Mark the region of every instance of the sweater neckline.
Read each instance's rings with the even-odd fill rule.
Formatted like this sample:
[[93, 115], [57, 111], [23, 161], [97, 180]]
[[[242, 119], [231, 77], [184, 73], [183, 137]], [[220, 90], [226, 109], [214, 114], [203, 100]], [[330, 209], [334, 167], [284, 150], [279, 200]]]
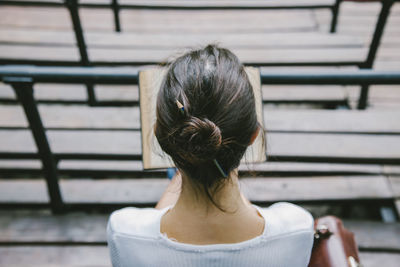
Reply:
[[169, 246], [177, 249], [188, 250], [214, 250], [218, 249], [225, 250], [232, 250], [241, 249], [245, 247], [250, 247], [254, 245], [259, 243], [262, 239], [262, 238], [266, 236], [269, 226], [268, 221], [265, 214], [259, 206], [252, 204], [252, 206], [256, 208], [259, 213], [264, 220], [264, 227], [263, 232], [259, 235], [250, 239], [236, 243], [226, 243], [210, 244], [202, 245], [186, 243], [179, 242], [169, 238], [166, 233], [161, 233], [161, 219], [163, 215], [171, 209], [173, 205], [168, 206], [161, 210], [157, 219], [157, 232], [158, 238], [165, 242], [165, 244]]

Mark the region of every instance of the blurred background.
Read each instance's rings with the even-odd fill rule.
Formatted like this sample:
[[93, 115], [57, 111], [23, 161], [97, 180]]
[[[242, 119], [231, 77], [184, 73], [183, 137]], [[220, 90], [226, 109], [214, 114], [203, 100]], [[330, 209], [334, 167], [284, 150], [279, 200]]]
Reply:
[[262, 75], [263, 106], [267, 140], [267, 163], [240, 166], [243, 190], [250, 200], [264, 207], [278, 201], [290, 201], [306, 208], [316, 217], [331, 214], [343, 219], [346, 227], [355, 233], [363, 266], [398, 266], [400, 259], [400, 74], [400, 2], [391, 0], [371, 1], [320, 0], [196, 0], [192, 1], [174, 0], [74, 0], [0, 1], [0, 266], [111, 266], [106, 245], [105, 229], [109, 213], [124, 206], [153, 207], [168, 184], [165, 170], [143, 170], [141, 148], [138, 84], [138, 71], [166, 61], [190, 49], [214, 43], [232, 50], [245, 65], [259, 67]]

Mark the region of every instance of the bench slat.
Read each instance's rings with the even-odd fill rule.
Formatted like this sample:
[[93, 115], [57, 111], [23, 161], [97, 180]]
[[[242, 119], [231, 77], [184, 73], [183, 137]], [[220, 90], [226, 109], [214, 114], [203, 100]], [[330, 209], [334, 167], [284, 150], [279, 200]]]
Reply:
[[[389, 110], [368, 110], [364, 111], [354, 110], [289, 110], [270, 109], [264, 108], [264, 121], [267, 131], [305, 131], [328, 132], [383, 133], [400, 133], [400, 112]], [[74, 129], [83, 128], [124, 129], [140, 129], [140, 118], [139, 107], [99, 107], [77, 106], [39, 105], [39, 112], [46, 128], [69, 128]], [[0, 127], [27, 127], [28, 125], [21, 106], [0, 106]]]
[[[233, 48], [231, 49], [239, 58], [245, 64], [267, 64], [314, 63], [332, 63], [361, 62], [365, 60], [367, 52], [367, 48], [348, 48], [334, 48], [324, 49], [320, 48], [310, 49], [293, 48], [283, 49], [279, 48], [273, 49], [249, 49]], [[174, 49], [168, 48], [160, 49], [156, 48], [126, 49], [89, 48], [88, 52], [90, 60], [95, 63], [104, 62], [128, 62], [136, 64], [149, 63], [160, 63], [172, 58], [187, 50], [185, 49]], [[39, 60], [75, 62], [79, 61], [79, 56], [77, 48], [73, 47], [34, 46], [24, 45], [12, 45], [0, 44], [0, 58], [5, 59], [16, 59]]]
[[[327, 176], [308, 178], [301, 177], [281, 178], [242, 178], [241, 183], [244, 193], [251, 201], [262, 202], [290, 201], [297, 202], [316, 202], [348, 200], [356, 201], [361, 199], [389, 199], [394, 197], [385, 176]], [[113, 179], [95, 180], [86, 179], [72, 180], [60, 180], [60, 186], [64, 200], [68, 203], [156, 203], [159, 199], [167, 186], [169, 181], [165, 178], [161, 179], [131, 179], [117, 180]], [[0, 203], [47, 203], [48, 199], [44, 180], [26, 180], [0, 180]]]
[[[0, 253], [2, 256], [0, 263], [5, 266], [27, 266], [32, 264], [33, 260], [37, 266], [47, 267], [54, 266], [54, 264], [70, 267], [89, 266], [110, 267], [109, 251], [106, 246], [80, 246], [75, 245], [71, 246], [22, 246], [0, 247]], [[377, 253], [371, 252], [361, 252], [360, 255], [363, 266], [368, 267], [373, 267], [378, 266], [384, 262], [386, 267], [398, 267], [398, 263], [400, 260], [400, 254], [396, 253], [389, 253], [381, 252]]]
[[[0, 243], [4, 244], [12, 242], [16, 243], [29, 242], [44, 243], [48, 242], [61, 243], [106, 243], [106, 233], [105, 231], [109, 214], [93, 214], [71, 213], [64, 215], [53, 215], [48, 212], [34, 211], [4, 211], [0, 213], [0, 225], [3, 234], [0, 237]], [[350, 231], [354, 232], [358, 246], [363, 249], [385, 249], [400, 250], [400, 240], [398, 237], [400, 233], [400, 223], [386, 223], [371, 221], [358, 221], [344, 220], [344, 224]]]
[[[343, 105], [347, 102], [348, 95], [344, 87], [338, 86], [314, 86], [310, 85], [304, 86], [272, 86], [262, 85], [263, 95], [263, 101], [270, 103], [307, 102], [320, 103], [335, 103]], [[86, 88], [82, 85], [58, 84], [34, 84], [35, 99], [39, 101], [54, 102], [78, 101], [82, 102], [87, 100]], [[138, 93], [137, 86], [133, 85], [121, 86], [123, 85], [95, 85], [96, 100], [101, 101], [138, 101]], [[15, 99], [15, 96], [11, 88], [7, 85], [0, 84], [0, 98], [5, 99]], [[360, 89], [358, 87], [350, 91], [354, 100], [358, 97], [356, 91]], [[376, 94], [373, 86], [371, 86], [371, 95], [370, 100]], [[395, 91], [400, 93], [398, 89]], [[396, 102], [395, 99], [391, 102]], [[291, 69], [292, 72], [295, 68]]]
[[[400, 159], [400, 136], [396, 135], [366, 135], [354, 134], [350, 135], [346, 134], [294, 133], [270, 133], [267, 136], [267, 153], [272, 157], [282, 156], [299, 157], [322, 157], [366, 159], [370, 158], [379, 160], [382, 159]], [[125, 155], [129, 154], [140, 155], [141, 151], [140, 132], [136, 131], [108, 131], [100, 130], [96, 131], [84, 130], [49, 130], [47, 134], [53, 153], [97, 153], [115, 155]], [[29, 130], [0, 130], [0, 137], [1, 142], [0, 151], [2, 152], [29, 153], [37, 151]]]
[[[362, 47], [366, 44], [362, 40], [350, 36], [312, 33], [287, 33], [283, 34], [273, 33], [241, 33], [235, 34], [229, 33], [225, 34], [199, 33], [181, 34], [159, 33], [161, 34], [126, 32], [128, 33], [88, 32], [84, 34], [88, 46], [106, 46], [111, 49], [121, 47], [141, 48], [146, 47], [170, 48], [188, 46], [197, 46], [197, 44], [218, 42], [222, 46], [249, 48], [255, 47], [260, 48], [293, 47], [291, 48], [302, 47]], [[67, 45], [72, 46], [76, 45], [75, 37], [73, 32], [49, 30], [15, 29], [6, 29], [0, 28], [0, 42], [9, 42], [23, 44], [62, 45]]]
[[[235, 32], [238, 30], [248, 30], [253, 32], [272, 31], [278, 32], [282, 30], [289, 31], [314, 31], [316, 26], [314, 18], [309, 10], [232, 10], [228, 11], [224, 10], [167, 10], [147, 10], [121, 9], [120, 16], [123, 32], [131, 31], [144, 32], [177, 32], [181, 31], [190, 32], [222, 32], [226, 31]], [[11, 28], [31, 28], [71, 30], [72, 27], [67, 8], [25, 7], [20, 7], [2, 6], [0, 13], [0, 25]], [[114, 30], [114, 17], [111, 9], [80, 8], [80, 15], [83, 28], [87, 31], [107, 31], [109, 32]], [[289, 21], [286, 16], [291, 16]]]

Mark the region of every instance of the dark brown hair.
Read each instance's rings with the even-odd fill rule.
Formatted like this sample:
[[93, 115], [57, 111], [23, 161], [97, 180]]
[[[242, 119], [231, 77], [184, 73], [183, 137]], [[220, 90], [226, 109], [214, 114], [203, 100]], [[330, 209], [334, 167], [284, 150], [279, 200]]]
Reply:
[[[203, 189], [213, 204], [217, 205], [212, 196], [218, 186], [228, 179], [231, 171], [238, 167], [249, 143], [258, 126], [253, 92], [250, 82], [243, 66], [235, 55], [227, 49], [220, 48], [215, 45], [208, 45], [203, 49], [191, 51], [179, 57], [169, 64], [167, 72], [160, 89], [157, 99], [155, 134], [162, 149], [170, 155], [175, 164], [189, 179], [191, 183]], [[215, 158], [228, 177], [224, 177], [213, 162]], [[183, 112], [177, 107], [177, 100], [185, 106]]]

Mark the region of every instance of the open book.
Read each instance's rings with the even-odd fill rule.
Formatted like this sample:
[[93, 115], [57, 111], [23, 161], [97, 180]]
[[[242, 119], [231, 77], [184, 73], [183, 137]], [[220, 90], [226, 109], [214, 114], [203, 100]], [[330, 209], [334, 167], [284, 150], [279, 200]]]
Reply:
[[[173, 162], [169, 156], [164, 152], [162, 150], [154, 134], [154, 127], [156, 119], [156, 105], [157, 95], [167, 68], [159, 67], [142, 71], [139, 74], [139, 89], [140, 101], [141, 123], [142, 150], [143, 160], [143, 165], [144, 169], [152, 169], [172, 167], [174, 166]], [[262, 97], [260, 75], [259, 69], [252, 67], [245, 67], [246, 72], [253, 88], [256, 105], [257, 118], [260, 124], [264, 126], [262, 103]], [[261, 130], [253, 144], [249, 146], [242, 161], [250, 163], [263, 162], [266, 160], [266, 154], [265, 147], [262, 141]]]

